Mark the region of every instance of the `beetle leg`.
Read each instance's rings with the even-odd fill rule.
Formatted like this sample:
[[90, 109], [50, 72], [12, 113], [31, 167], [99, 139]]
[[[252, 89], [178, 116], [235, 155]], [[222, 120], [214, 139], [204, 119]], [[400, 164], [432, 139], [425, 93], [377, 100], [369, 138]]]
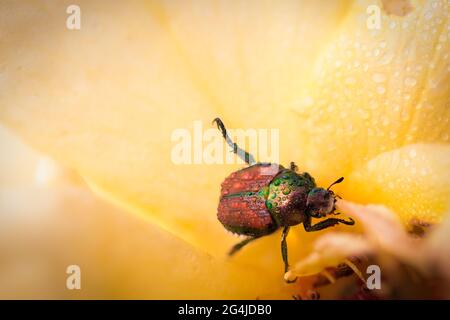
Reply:
[[233, 246], [229, 252], [228, 255], [231, 256], [233, 255], [246, 245], [254, 240], [258, 239], [260, 237], [250, 237], [248, 238], [247, 238]]
[[319, 222], [314, 225], [311, 225], [311, 219], [310, 217], [305, 221], [303, 223], [304, 228], [306, 232], [318, 231], [339, 224], [339, 223], [349, 225], [354, 225], [354, 220], [350, 218], [349, 217], [350, 221], [334, 218], [330, 218]]
[[285, 272], [287, 272], [289, 268], [288, 259], [288, 254], [287, 243], [286, 239], [289, 232], [290, 227], [284, 227], [282, 232], [281, 247], [282, 256], [284, 264], [285, 270]]
[[251, 165], [255, 163], [256, 162], [253, 156], [253, 155], [242, 149], [235, 143], [232, 140], [229, 136], [226, 129], [224, 124], [223, 123], [220, 118], [215, 118], [213, 121], [217, 126], [223, 137], [227, 143], [232, 149], [233, 153], [235, 153], [235, 154], [249, 165]]
[[[290, 227], [284, 227], [282, 233], [281, 248], [282, 256], [284, 264], [284, 271], [285, 273], [289, 271], [288, 254], [287, 241], [286, 239], [289, 232]], [[297, 278], [296, 278], [292, 280], [286, 280], [287, 283], [292, 283], [296, 282]]]

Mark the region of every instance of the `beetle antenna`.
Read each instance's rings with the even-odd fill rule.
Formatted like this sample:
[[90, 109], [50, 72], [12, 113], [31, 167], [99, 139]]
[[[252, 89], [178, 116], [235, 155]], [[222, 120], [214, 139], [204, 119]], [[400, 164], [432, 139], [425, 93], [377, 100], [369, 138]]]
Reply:
[[340, 183], [344, 180], [344, 177], [341, 177], [338, 179], [330, 185], [327, 189], [328, 190], [334, 185]]

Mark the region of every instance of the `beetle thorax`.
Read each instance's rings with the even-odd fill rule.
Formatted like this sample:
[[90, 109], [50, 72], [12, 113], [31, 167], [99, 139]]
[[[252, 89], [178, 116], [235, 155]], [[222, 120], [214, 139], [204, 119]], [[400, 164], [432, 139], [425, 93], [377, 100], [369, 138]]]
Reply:
[[303, 222], [306, 216], [306, 205], [308, 193], [316, 186], [314, 180], [308, 173], [298, 174], [292, 170], [286, 169], [279, 173], [272, 181], [269, 186], [266, 204], [273, 217], [280, 226], [289, 226], [296, 225]]

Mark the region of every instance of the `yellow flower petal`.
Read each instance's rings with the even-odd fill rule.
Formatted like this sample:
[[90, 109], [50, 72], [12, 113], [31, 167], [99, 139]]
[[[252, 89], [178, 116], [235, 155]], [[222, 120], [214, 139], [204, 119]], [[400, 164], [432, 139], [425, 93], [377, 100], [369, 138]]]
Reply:
[[316, 66], [315, 77], [304, 90], [303, 103], [297, 107], [299, 125], [301, 125], [299, 146], [304, 152], [302, 158], [303, 164], [323, 181], [331, 181], [333, 177], [345, 175], [381, 153], [396, 149], [409, 144], [420, 143], [448, 143], [450, 132], [450, 103], [448, 91], [450, 86], [448, 29], [450, 18], [448, 1], [411, 1], [413, 10], [404, 16], [390, 15], [380, 9], [381, 17], [379, 29], [367, 25], [374, 11], [367, 8], [375, 3], [368, 0], [356, 2], [335, 38], [323, 52]]
[[[256, 128], [282, 127], [282, 158], [289, 162], [300, 148], [287, 148], [297, 139], [291, 134], [298, 126], [297, 121], [284, 122], [289, 116], [289, 107], [297, 97], [296, 90], [306, 79], [309, 61], [313, 60], [344, 14], [347, 3], [310, 0], [303, 3], [292, 2], [263, 6], [259, 3], [207, 2], [202, 3], [141, 1], [124, 4], [99, 1], [78, 1], [82, 13], [81, 30], [65, 29], [66, 9], [63, 2], [46, 7], [36, 2], [0, 3], [0, 26], [3, 40], [0, 45], [0, 59], [5, 67], [1, 72], [0, 119], [34, 146], [81, 173], [96, 189], [132, 209], [150, 216], [154, 222], [192, 244], [221, 257], [237, 239], [227, 235], [215, 217], [221, 180], [238, 166], [206, 165], [175, 165], [171, 160], [171, 134], [175, 129], [184, 128], [192, 131], [193, 120], [201, 120], [207, 126], [215, 116], [222, 116], [229, 127]], [[279, 243], [273, 243], [278, 250], [246, 260], [273, 269], [261, 261], [279, 260]]]
[[[59, 172], [58, 177], [43, 183], [41, 171], [46, 171], [45, 167], [39, 165], [41, 157], [34, 151], [20, 143], [17, 138], [0, 127], [0, 148], [9, 152], [1, 158], [0, 193], [0, 298], [7, 299], [77, 299], [145, 299], [249, 299], [290, 298], [296, 288], [283, 283], [279, 272], [268, 274], [260, 269], [239, 266], [227, 259], [215, 259], [156, 226], [146, 223], [138, 217], [130, 215], [98, 199], [82, 184], [73, 182], [72, 175], [58, 166], [54, 172]], [[81, 290], [68, 290], [65, 285], [68, 276], [66, 272], [67, 266], [76, 264], [81, 268]]]
[[402, 148], [380, 154], [350, 174], [342, 191], [343, 198], [349, 198], [360, 203], [376, 203], [385, 205], [398, 214], [405, 223], [415, 220], [432, 223], [440, 222], [444, 213], [448, 211], [450, 195], [450, 144], [416, 144], [406, 146]]

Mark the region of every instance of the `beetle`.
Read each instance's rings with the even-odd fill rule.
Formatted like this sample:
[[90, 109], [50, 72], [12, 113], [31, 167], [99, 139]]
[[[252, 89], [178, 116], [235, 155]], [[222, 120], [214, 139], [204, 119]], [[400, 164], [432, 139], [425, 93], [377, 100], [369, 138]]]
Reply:
[[[338, 224], [351, 225], [355, 223], [353, 219], [346, 220], [334, 218], [329, 218], [312, 225], [312, 218], [323, 218], [329, 215], [337, 215], [335, 204], [339, 196], [329, 189], [334, 185], [342, 182], [344, 178], [340, 178], [335, 181], [326, 189], [317, 186], [313, 177], [308, 172], [298, 173], [298, 169], [293, 161], [288, 169], [278, 164], [268, 163], [257, 163], [252, 155], [242, 149], [230, 138], [224, 125], [220, 118], [212, 120], [217, 126], [226, 142], [233, 150], [248, 166], [238, 171], [232, 173], [222, 182], [217, 218], [224, 227], [233, 233], [248, 236], [230, 249], [229, 256], [233, 255], [249, 243], [259, 238], [273, 233], [282, 227], [281, 250], [285, 273], [289, 270], [287, 243], [286, 239], [291, 226], [302, 224], [306, 232], [318, 231]], [[287, 282], [295, 282], [296, 279]]]

